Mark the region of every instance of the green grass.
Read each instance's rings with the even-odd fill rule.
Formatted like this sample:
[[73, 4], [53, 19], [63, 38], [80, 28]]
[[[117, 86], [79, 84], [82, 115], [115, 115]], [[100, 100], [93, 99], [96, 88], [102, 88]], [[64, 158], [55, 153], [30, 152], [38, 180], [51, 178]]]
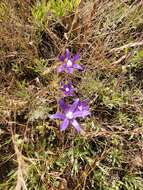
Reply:
[[32, 7], [32, 12], [33, 18], [37, 24], [42, 24], [46, 25], [48, 22], [50, 17], [51, 20], [52, 18], [59, 19], [57, 18], [62, 17], [66, 16], [67, 13], [71, 13], [76, 10], [80, 2], [80, 0], [62, 0], [54, 1], [56, 0], [51, 0], [47, 2], [45, 1], [47, 0], [42, 0], [38, 2], [37, 3], [37, 4]]
[[[75, 190], [143, 190], [143, 159], [142, 155], [143, 129], [143, 37], [143, 4], [139, 1], [123, 1], [119, 0], [95, 1], [77, 1], [68, 0], [62, 1], [29, 1], [14, 1], [2, 0], [0, 3], [0, 20], [1, 24], [0, 31], [0, 52], [1, 56], [0, 61], [0, 190]], [[57, 67], [59, 64], [57, 60], [58, 55], [65, 52], [67, 46], [74, 53], [80, 49], [81, 55], [80, 64], [84, 65], [85, 69], [82, 73], [75, 72], [73, 81], [76, 88], [78, 89], [77, 94], [81, 99], [89, 98], [92, 116], [80, 121], [82, 130], [79, 135], [71, 126], [63, 134], [59, 130], [60, 125], [59, 121], [49, 119], [48, 115], [57, 111], [57, 101], [60, 97], [59, 88], [59, 82], [61, 78], [57, 73]]]

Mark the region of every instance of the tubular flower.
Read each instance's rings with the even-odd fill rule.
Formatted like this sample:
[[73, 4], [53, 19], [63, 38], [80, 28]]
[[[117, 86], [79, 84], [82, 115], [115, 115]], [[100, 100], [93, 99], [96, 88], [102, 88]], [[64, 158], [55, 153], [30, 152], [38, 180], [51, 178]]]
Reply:
[[62, 113], [59, 113], [59, 112], [50, 116], [51, 119], [59, 119], [64, 121], [61, 123], [60, 130], [62, 131], [66, 130], [66, 129], [70, 124], [78, 131], [76, 132], [80, 132], [81, 129], [79, 124], [76, 119], [81, 117], [83, 118], [91, 114], [90, 113], [88, 110], [85, 110], [79, 111], [77, 108], [79, 104], [79, 99], [76, 99], [72, 105], [66, 105], [63, 99], [58, 103], [60, 103], [60, 107], [62, 111]]
[[75, 69], [79, 70], [83, 70], [83, 69], [80, 65], [76, 63], [77, 59], [78, 61], [80, 57], [79, 53], [75, 54], [71, 59], [71, 57], [69, 49], [66, 49], [66, 56], [65, 58], [62, 54], [59, 58], [59, 60], [63, 63], [62, 65], [58, 67], [58, 72], [62, 72], [66, 71], [68, 73], [72, 74], [74, 70]]

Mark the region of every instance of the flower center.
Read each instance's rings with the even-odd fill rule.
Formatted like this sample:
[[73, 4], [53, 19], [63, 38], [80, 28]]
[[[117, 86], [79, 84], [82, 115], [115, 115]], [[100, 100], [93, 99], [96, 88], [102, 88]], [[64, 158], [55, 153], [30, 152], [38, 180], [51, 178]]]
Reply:
[[67, 67], [71, 67], [73, 64], [71, 60], [68, 60], [67, 63]]
[[82, 106], [78, 106], [78, 108], [81, 112], [83, 107]]
[[73, 112], [70, 111], [66, 113], [67, 120], [68, 119], [73, 119]]
[[69, 88], [68, 87], [64, 89], [66, 90], [64, 91], [69, 92]]

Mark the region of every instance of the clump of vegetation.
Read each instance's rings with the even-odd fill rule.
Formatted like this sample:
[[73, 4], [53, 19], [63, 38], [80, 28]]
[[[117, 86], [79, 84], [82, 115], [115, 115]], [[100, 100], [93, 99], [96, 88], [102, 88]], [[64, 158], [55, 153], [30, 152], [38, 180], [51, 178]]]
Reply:
[[37, 1], [37, 2], [32, 8], [32, 14], [36, 22], [37, 21], [39, 23], [44, 24], [48, 23], [49, 19], [48, 16], [50, 16], [50, 19], [53, 18], [57, 19], [61, 17], [63, 17], [67, 15], [67, 13], [71, 13], [76, 10], [80, 2], [80, 0], [63, 0], [65, 1], [59, 0], [58, 1], [52, 0], [47, 1], [45, 0], [40, 0], [42, 1]]
[[[0, 3], [0, 20], [1, 24], [0, 31], [0, 52], [1, 56], [0, 61], [0, 190], [27, 190], [83, 190], [143, 190], [143, 157], [142, 147], [143, 135], [143, 49], [143, 6], [141, 1], [134, 1], [108, 0], [104, 1], [68, 0], [55, 0], [45, 1], [41, 0], [31, 1], [14, 1], [2, 0]], [[88, 99], [91, 115], [84, 118], [79, 118], [80, 126], [80, 132], [78, 133], [73, 129], [71, 125], [63, 132], [60, 131], [60, 121], [52, 119], [48, 116], [56, 113], [59, 100], [61, 96], [59, 89], [59, 85], [62, 78], [68, 79], [64, 73], [57, 75], [57, 69], [60, 68], [58, 57], [65, 52], [68, 47], [73, 55], [80, 51], [80, 62], [84, 70], [81, 72], [73, 72], [72, 86], [67, 86], [75, 89], [75, 96], [84, 100]], [[66, 102], [72, 103], [71, 97], [67, 97]], [[62, 90], [66, 96], [65, 85]]]

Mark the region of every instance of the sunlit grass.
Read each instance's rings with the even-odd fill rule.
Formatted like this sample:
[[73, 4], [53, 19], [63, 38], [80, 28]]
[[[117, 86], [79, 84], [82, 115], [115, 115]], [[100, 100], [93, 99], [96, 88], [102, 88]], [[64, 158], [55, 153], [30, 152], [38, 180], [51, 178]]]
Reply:
[[[35, 1], [34, 3], [27, 1], [6, 1], [2, 0], [0, 4], [0, 20], [1, 24], [0, 33], [0, 55], [1, 53], [0, 64], [0, 190], [24, 189], [33, 190], [68, 190], [142, 190], [143, 184], [142, 161], [143, 121], [143, 39], [143, 7], [141, 1], [121, 1], [119, 0], [99, 2], [64, 0], [66, 1]], [[77, 97], [89, 98], [91, 111], [91, 116], [84, 120], [80, 120], [82, 131], [78, 134], [70, 126], [64, 133], [60, 133], [60, 122], [49, 119], [48, 115], [57, 112], [57, 105], [60, 95], [58, 89], [60, 79], [57, 73], [57, 68], [59, 64], [57, 57], [64, 52], [66, 48], [69, 48], [73, 54], [79, 50], [81, 57], [80, 62], [85, 69], [82, 73], [75, 72], [73, 81]]]

